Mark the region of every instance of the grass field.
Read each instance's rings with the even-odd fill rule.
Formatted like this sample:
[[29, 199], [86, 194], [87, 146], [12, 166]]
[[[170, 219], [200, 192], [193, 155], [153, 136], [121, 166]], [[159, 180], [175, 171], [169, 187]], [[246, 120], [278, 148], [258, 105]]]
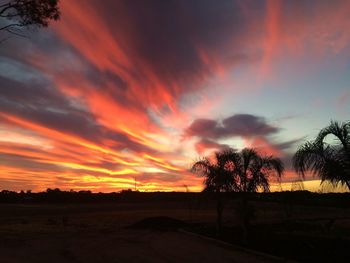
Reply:
[[87, 204], [0, 204], [0, 262], [207, 262], [211, 261], [230, 262], [273, 262], [281, 260], [225, 246], [171, 229], [160, 231], [155, 229], [131, 229], [127, 227], [145, 218], [161, 216], [182, 220], [186, 223], [185, 230], [190, 232], [220, 239], [230, 243], [271, 254], [287, 259], [308, 262], [327, 262], [333, 259], [337, 262], [347, 262], [343, 257], [349, 248], [350, 222], [350, 209], [342, 207], [315, 206], [296, 204], [292, 206], [274, 202], [252, 201], [249, 204], [255, 215], [251, 219], [248, 240], [243, 242], [241, 238], [240, 211], [236, 200], [226, 202], [224, 213], [224, 230], [220, 237], [215, 234], [215, 200], [200, 202], [196, 200], [163, 201]]

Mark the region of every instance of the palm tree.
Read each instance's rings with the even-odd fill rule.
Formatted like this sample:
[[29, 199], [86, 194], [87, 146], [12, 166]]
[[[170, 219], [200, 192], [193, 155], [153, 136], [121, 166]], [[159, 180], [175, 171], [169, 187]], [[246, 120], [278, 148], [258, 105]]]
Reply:
[[248, 204], [247, 195], [248, 192], [256, 192], [261, 191], [266, 192], [270, 192], [270, 177], [276, 177], [279, 181], [284, 171], [284, 167], [282, 161], [278, 158], [270, 156], [260, 156], [256, 150], [245, 148], [240, 152], [235, 154], [235, 158], [231, 160], [231, 167], [234, 184], [234, 191], [242, 193], [241, 205], [239, 209], [241, 217], [241, 225], [243, 233], [243, 241], [246, 242], [248, 238], [248, 231], [251, 217], [255, 214]]
[[284, 167], [282, 161], [278, 158], [271, 156], [260, 156], [255, 149], [244, 148], [241, 152], [235, 154], [231, 160], [232, 174], [234, 182], [233, 187], [234, 191], [239, 192], [259, 192], [257, 191], [270, 192], [269, 182], [271, 176], [276, 177], [279, 181], [284, 171]]
[[[223, 208], [221, 192], [256, 192], [260, 190], [267, 192], [269, 191], [269, 182], [270, 176], [276, 175], [279, 179], [284, 171], [284, 167], [280, 159], [271, 156], [263, 157], [258, 154], [256, 150], [245, 148], [240, 152], [230, 149], [215, 153], [214, 159], [212, 161], [208, 158], [204, 158], [201, 160], [194, 163], [192, 167], [192, 171], [205, 177], [204, 183], [205, 185], [205, 190], [217, 193], [217, 221], [218, 231], [220, 231], [222, 224], [222, 216]], [[246, 204], [246, 200], [244, 197], [244, 207]]]
[[[335, 121], [331, 121], [330, 125], [321, 130], [315, 140], [307, 142], [298, 149], [293, 158], [293, 166], [298, 174], [305, 178], [305, 174], [309, 171], [314, 175], [319, 175], [322, 184], [325, 181], [329, 181], [335, 186], [339, 184], [346, 185], [350, 191], [350, 122], [339, 123]], [[324, 141], [328, 135], [333, 135], [335, 138], [335, 144], [330, 144]]]
[[216, 193], [217, 203], [216, 209], [217, 211], [217, 234], [219, 234], [221, 230], [222, 226], [222, 218], [223, 208], [222, 197], [221, 192], [227, 192], [232, 191], [234, 181], [232, 180], [232, 176], [229, 170], [225, 166], [228, 161], [235, 152], [232, 150], [227, 150], [222, 152], [216, 152], [214, 157], [212, 160], [207, 157], [201, 159], [193, 164], [191, 170], [195, 173], [205, 177], [204, 182], [205, 187], [204, 191]]

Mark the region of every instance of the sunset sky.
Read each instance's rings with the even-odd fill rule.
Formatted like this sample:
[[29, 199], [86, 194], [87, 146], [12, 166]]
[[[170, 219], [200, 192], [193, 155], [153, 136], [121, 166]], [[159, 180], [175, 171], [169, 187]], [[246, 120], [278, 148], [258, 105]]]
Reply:
[[[278, 156], [285, 161], [286, 169], [283, 181], [293, 181], [296, 177], [290, 164], [291, 157], [299, 145], [312, 138], [333, 119], [343, 121], [350, 120], [350, 1], [311, 1], [157, 0], [60, 0], [61, 19], [46, 29], [24, 31], [29, 38], [13, 36], [0, 43], [0, 189], [38, 191], [53, 188], [111, 192], [134, 187], [135, 179], [139, 190], [185, 191], [185, 185], [192, 191], [202, 190], [202, 179], [188, 171], [192, 163], [200, 157], [229, 146], [239, 150], [244, 147], [255, 147], [262, 153]], [[0, 40], [9, 36], [0, 32]]]

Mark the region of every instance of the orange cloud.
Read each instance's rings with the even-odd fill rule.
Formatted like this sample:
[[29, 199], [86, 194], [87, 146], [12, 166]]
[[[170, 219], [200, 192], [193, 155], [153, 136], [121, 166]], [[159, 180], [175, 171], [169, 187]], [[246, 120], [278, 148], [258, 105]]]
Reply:
[[[133, 187], [135, 176], [140, 190], [183, 190], [186, 184], [192, 191], [201, 189], [201, 179], [187, 173], [192, 154], [201, 153], [227, 146], [213, 140], [226, 139], [237, 136], [246, 138], [246, 146], [258, 148], [265, 153], [283, 157], [285, 153], [278, 143], [274, 144], [265, 138], [279, 132], [279, 128], [266, 124], [264, 118], [246, 114], [236, 114], [219, 122], [209, 119], [213, 107], [220, 108], [223, 94], [216, 90], [206, 93], [211, 80], [229, 81], [235, 67], [248, 64], [261, 74], [257, 77], [262, 80], [273, 76], [276, 65], [281, 56], [311, 55], [316, 57], [339, 52], [349, 46], [350, 34], [345, 28], [350, 28], [349, 3], [340, 1], [330, 7], [322, 3], [315, 5], [315, 11], [307, 10], [302, 2], [288, 3], [276, 0], [257, 2], [229, 1], [223, 5], [212, 0], [204, 3], [193, 1], [183, 3], [167, 1], [149, 8], [150, 3], [139, 1], [125, 1], [61, 0], [62, 18], [47, 31], [28, 44], [15, 43], [4, 56], [12, 69], [0, 75], [5, 88], [1, 90], [0, 121], [11, 126], [6, 128], [6, 134], [12, 134], [0, 142], [0, 151], [5, 157], [2, 161], [1, 182], [10, 187], [16, 187], [16, 183], [21, 182], [23, 186], [41, 190], [56, 185], [63, 188], [86, 189], [109, 191]], [[184, 140], [183, 134], [201, 139], [198, 141]], [[233, 113], [219, 112], [220, 117]], [[239, 88], [233, 87], [233, 93]]]

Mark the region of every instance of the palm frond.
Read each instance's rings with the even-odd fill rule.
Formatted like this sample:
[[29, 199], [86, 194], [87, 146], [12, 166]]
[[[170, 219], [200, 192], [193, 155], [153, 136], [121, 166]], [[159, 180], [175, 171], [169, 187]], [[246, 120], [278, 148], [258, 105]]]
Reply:
[[263, 158], [263, 167], [268, 173], [272, 173], [271, 172], [276, 174], [277, 179], [280, 179], [285, 169], [282, 161], [278, 158], [272, 156], [268, 156], [268, 157]]
[[[346, 184], [350, 191], [350, 122], [340, 123], [335, 121], [331, 121], [330, 125], [321, 130], [314, 141], [307, 142], [298, 149], [293, 158], [293, 165], [297, 173], [304, 177], [307, 171], [309, 171], [313, 174], [319, 176], [322, 182], [328, 181], [334, 185], [341, 184]], [[325, 138], [329, 135], [333, 135], [339, 140], [340, 144], [328, 144], [324, 142]]]
[[330, 125], [326, 127], [321, 130], [316, 138], [315, 142], [318, 143], [322, 143], [327, 136], [330, 135], [334, 135], [341, 143], [344, 148], [350, 148], [350, 122], [345, 122], [341, 123], [336, 121], [331, 121]]
[[215, 153], [215, 159], [212, 163], [208, 158], [204, 158], [194, 163], [191, 170], [196, 173], [204, 177], [205, 191], [215, 191], [219, 192], [224, 191], [247, 192], [255, 192], [260, 190], [267, 192], [270, 190], [269, 185], [270, 176], [275, 175], [278, 179], [282, 176], [284, 169], [283, 162], [279, 159], [271, 156], [265, 157], [260, 156], [255, 149], [244, 148], [240, 153], [230, 149]]
[[294, 168], [298, 174], [299, 174], [304, 178], [305, 178], [306, 172], [310, 170], [312, 173], [317, 174], [318, 172], [318, 167], [322, 167], [324, 162], [323, 152], [323, 148], [322, 144], [313, 142], [306, 142], [305, 144], [299, 147], [293, 158], [293, 164]]

